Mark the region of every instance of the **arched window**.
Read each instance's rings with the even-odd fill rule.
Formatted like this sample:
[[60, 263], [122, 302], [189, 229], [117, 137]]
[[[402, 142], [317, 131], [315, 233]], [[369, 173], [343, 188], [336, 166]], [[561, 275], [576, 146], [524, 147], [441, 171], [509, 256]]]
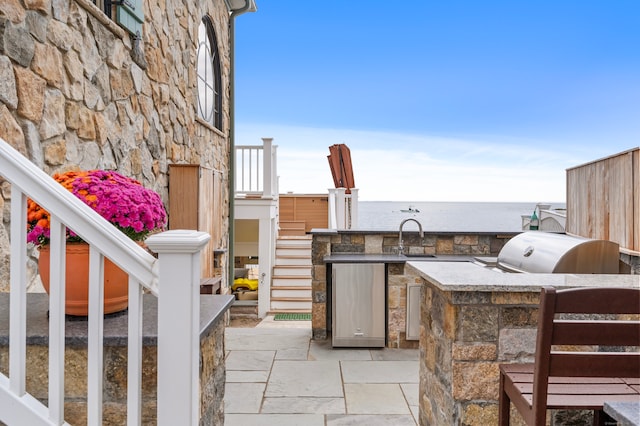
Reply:
[[204, 16], [200, 24], [198, 34], [197, 70], [198, 88], [198, 115], [207, 122], [216, 128], [222, 131], [222, 114], [221, 71], [219, 54], [217, 41], [211, 20], [208, 16]]

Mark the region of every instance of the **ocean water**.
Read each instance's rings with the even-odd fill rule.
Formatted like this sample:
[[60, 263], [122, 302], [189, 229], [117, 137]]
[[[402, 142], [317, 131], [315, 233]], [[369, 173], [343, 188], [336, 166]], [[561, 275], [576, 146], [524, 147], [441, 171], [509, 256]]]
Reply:
[[[409, 218], [414, 218], [420, 222], [424, 231], [457, 232], [522, 232], [522, 215], [531, 215], [536, 207], [537, 202], [519, 202], [515, 203], [503, 202], [395, 202], [373, 201], [359, 201], [358, 206], [358, 224], [357, 229], [368, 230], [390, 230], [397, 231], [402, 220]], [[408, 222], [403, 229], [412, 230], [417, 230], [417, 225]], [[565, 203], [550, 203], [552, 208], [565, 208]], [[416, 212], [402, 212], [412, 207]]]

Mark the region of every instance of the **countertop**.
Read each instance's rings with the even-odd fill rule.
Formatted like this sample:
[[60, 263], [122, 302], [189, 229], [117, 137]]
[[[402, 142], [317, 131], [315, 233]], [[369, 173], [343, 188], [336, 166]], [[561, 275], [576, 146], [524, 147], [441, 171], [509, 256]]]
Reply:
[[404, 263], [418, 259], [423, 262], [467, 262], [471, 260], [469, 256], [440, 255], [436, 256], [422, 255], [399, 255], [395, 253], [380, 254], [366, 253], [334, 253], [323, 258], [324, 263]]
[[323, 259], [325, 263], [405, 263], [407, 259], [396, 254], [382, 254], [348, 253], [343, 254], [333, 254], [325, 256]]
[[[373, 234], [384, 235], [393, 234], [398, 235], [399, 231], [397, 226], [392, 229], [366, 229], [362, 228], [354, 229], [341, 229], [341, 230], [322, 228], [312, 228], [309, 233], [316, 235], [336, 235], [340, 234], [363, 235], [369, 235]], [[470, 231], [466, 230], [460, 231], [445, 231], [424, 229], [424, 234], [451, 235], [469, 234], [476, 235], [502, 235], [512, 237], [522, 232], [520, 231], [506, 231], [502, 232], [490, 231]], [[418, 230], [405, 230], [404, 233], [413, 233], [417, 234]]]
[[543, 274], [505, 273], [470, 262], [457, 262], [439, 261], [437, 257], [434, 261], [420, 261], [408, 260], [407, 268], [433, 285], [443, 291], [530, 292], [539, 292], [542, 286], [565, 287], [593, 287], [602, 286], [640, 288], [640, 275], [573, 274]]
[[640, 426], [640, 403], [636, 402], [605, 402], [603, 407], [605, 412], [610, 416], [617, 421], [619, 426]]
[[[48, 316], [49, 298], [46, 293], [27, 293], [27, 344], [36, 345], [48, 345], [49, 325]], [[200, 332], [203, 336], [212, 325], [223, 318], [223, 314], [227, 311], [233, 302], [234, 297], [230, 295], [200, 295]], [[110, 346], [127, 346], [128, 310], [123, 312], [106, 315], [104, 321], [104, 344]], [[146, 293], [143, 297], [143, 344], [150, 346], [157, 344], [157, 297]], [[66, 316], [66, 345], [86, 345], [88, 324], [86, 317], [76, 317]], [[0, 293], [0, 346], [8, 346], [9, 332], [9, 293]]]

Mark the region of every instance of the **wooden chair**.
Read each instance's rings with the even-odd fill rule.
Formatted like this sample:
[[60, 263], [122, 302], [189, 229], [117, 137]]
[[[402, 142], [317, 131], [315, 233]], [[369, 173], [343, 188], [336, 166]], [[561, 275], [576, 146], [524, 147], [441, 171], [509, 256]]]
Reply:
[[[638, 315], [627, 321], [596, 319], [566, 320], [556, 319], [555, 314], [640, 314], [640, 289], [622, 288], [582, 288], [557, 291], [553, 288], [543, 288], [541, 294], [534, 364], [501, 364], [500, 372], [499, 426], [509, 425], [511, 401], [529, 426], [543, 426], [546, 422], [546, 409], [571, 409], [594, 410], [594, 425], [604, 425], [607, 417], [602, 410], [605, 401], [640, 401], [640, 322]], [[576, 352], [566, 347], [584, 346], [599, 345], [599, 352]]]

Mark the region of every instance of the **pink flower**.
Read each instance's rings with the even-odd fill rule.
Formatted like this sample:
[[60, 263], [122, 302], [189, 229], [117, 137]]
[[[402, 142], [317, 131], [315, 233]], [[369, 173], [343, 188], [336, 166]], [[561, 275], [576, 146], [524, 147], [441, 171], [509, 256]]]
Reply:
[[[77, 197], [131, 238], [135, 240], [142, 240], [152, 231], [164, 229], [167, 219], [166, 211], [159, 195], [155, 192], [142, 186], [138, 181], [124, 176], [114, 171], [96, 170], [81, 172], [71, 172], [55, 175], [54, 178]], [[50, 224], [48, 213], [33, 201], [29, 199], [28, 206], [28, 242], [39, 244], [47, 244], [50, 236], [49, 229]], [[67, 238], [78, 239], [76, 234], [68, 229]]]

